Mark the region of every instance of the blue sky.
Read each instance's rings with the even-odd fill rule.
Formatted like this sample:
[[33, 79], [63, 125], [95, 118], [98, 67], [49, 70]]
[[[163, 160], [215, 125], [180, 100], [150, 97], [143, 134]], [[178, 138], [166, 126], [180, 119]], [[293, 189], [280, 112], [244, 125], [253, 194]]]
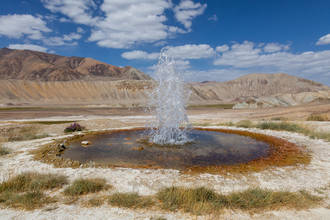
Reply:
[[187, 81], [222, 81], [229, 80], [248, 73], [271, 73], [282, 72], [318, 81], [330, 86], [330, 1], [325, 0], [183, 0], [11, 0], [2, 0], [0, 4], [0, 47], [7, 47], [15, 49], [29, 49], [69, 56], [90, 57], [111, 64], [119, 66], [133, 66], [153, 76], [159, 52], [162, 47], [168, 47], [169, 53], [176, 59], [177, 69], [181, 71]]

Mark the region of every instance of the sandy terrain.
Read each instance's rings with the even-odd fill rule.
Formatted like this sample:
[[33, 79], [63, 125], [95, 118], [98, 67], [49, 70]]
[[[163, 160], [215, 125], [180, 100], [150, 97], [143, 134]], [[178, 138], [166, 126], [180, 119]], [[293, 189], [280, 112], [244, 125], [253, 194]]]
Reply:
[[[5, 147], [12, 149], [14, 153], [0, 158], [0, 182], [4, 181], [13, 176], [26, 171], [35, 171], [43, 173], [55, 173], [67, 175], [71, 181], [79, 177], [99, 177], [104, 178], [115, 187], [110, 193], [114, 191], [123, 192], [136, 192], [142, 195], [152, 195], [163, 187], [178, 186], [194, 187], [203, 186], [213, 189], [218, 192], [227, 193], [238, 191], [257, 186], [269, 189], [295, 191], [304, 190], [317, 194], [317, 189], [324, 188], [324, 195], [330, 195], [330, 143], [322, 140], [311, 139], [300, 134], [278, 131], [251, 129], [246, 130], [267, 134], [286, 139], [310, 151], [313, 159], [310, 164], [305, 166], [278, 168], [272, 168], [256, 173], [230, 175], [226, 176], [206, 174], [192, 175], [183, 174], [175, 170], [166, 169], [158, 170], [118, 168], [114, 169], [94, 168], [55, 168], [51, 165], [46, 164], [33, 160], [29, 152], [41, 145], [63, 137], [63, 129], [67, 124], [59, 124], [55, 125], [40, 125], [43, 131], [54, 136], [37, 140], [4, 143]], [[174, 213], [157, 210], [136, 210], [117, 208], [106, 205], [96, 208], [85, 208], [77, 204], [68, 205], [56, 204], [39, 210], [29, 211], [21, 211], [13, 209], [0, 209], [0, 219], [149, 219], [153, 217], [164, 217], [168, 219], [296, 219], [328, 219], [330, 215], [330, 200], [326, 199], [323, 204], [318, 207], [306, 210], [288, 210], [284, 209], [254, 214], [240, 211], [225, 210], [221, 216], [201, 216], [197, 217], [184, 213], [178, 212]], [[126, 112], [122, 111], [120, 115], [114, 113], [109, 115], [109, 110], [99, 109], [92, 112], [81, 110], [76, 112], [63, 110], [56, 112], [35, 110], [27, 111], [0, 112], [0, 127], [16, 126], [27, 121], [36, 120], [78, 120], [90, 130], [96, 130], [116, 128], [126, 128], [144, 125], [151, 117], [141, 112]], [[236, 121], [247, 118], [255, 120], [265, 119], [279, 116], [299, 120], [314, 112], [329, 112], [330, 105], [322, 105], [318, 106], [282, 108], [263, 110], [233, 110], [199, 109], [189, 110], [191, 123], [217, 123], [227, 121]], [[330, 132], [330, 122], [303, 122], [317, 129]], [[141, 113], [134, 117], [133, 113]], [[54, 196], [61, 192], [55, 192]]]

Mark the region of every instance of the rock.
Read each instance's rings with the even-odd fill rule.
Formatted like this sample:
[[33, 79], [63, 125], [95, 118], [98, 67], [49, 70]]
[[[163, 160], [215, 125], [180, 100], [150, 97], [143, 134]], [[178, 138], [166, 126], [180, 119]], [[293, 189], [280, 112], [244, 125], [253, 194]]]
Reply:
[[85, 145], [90, 145], [92, 143], [89, 141], [82, 141], [81, 144], [87, 146]]

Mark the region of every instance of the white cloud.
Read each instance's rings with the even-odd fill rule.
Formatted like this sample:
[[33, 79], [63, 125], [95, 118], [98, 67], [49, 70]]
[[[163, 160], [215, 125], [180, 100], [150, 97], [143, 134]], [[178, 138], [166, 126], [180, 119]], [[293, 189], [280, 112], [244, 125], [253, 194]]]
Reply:
[[6, 15], [0, 16], [0, 35], [3, 35], [12, 38], [19, 38], [25, 35], [30, 39], [37, 40], [42, 38], [43, 36], [43, 32], [50, 32], [51, 30], [47, 27], [45, 22], [39, 17], [35, 17], [31, 15], [26, 14], [20, 15], [15, 14], [11, 15]]
[[291, 47], [289, 45], [285, 45], [277, 43], [269, 43], [265, 45], [263, 49], [265, 52], [269, 52], [269, 53], [281, 51], [286, 50], [287, 50]]
[[11, 49], [26, 50], [30, 50], [43, 52], [47, 52], [48, 49], [44, 47], [38, 45], [28, 44], [12, 44], [8, 45], [8, 48]]
[[[165, 40], [179, 34], [183, 34], [191, 31], [191, 23], [194, 18], [204, 12], [206, 4], [195, 3], [190, 0], [182, 0], [180, 4], [173, 8], [172, 0], [105, 0], [99, 4], [95, 4], [93, 0], [41, 0], [45, 7], [54, 13], [60, 13], [65, 16], [58, 19], [62, 22], [66, 22], [70, 21], [79, 24], [88, 25], [91, 29], [91, 34], [88, 40], [95, 42], [101, 47], [116, 48], [129, 48], [136, 44], [149, 43], [153, 43]], [[166, 10], [174, 9], [175, 16], [179, 22], [183, 23], [188, 30], [166, 24], [167, 19], [166, 14]]]
[[309, 78], [326, 78], [325, 76], [330, 73], [330, 50], [319, 51], [317, 52], [310, 51], [296, 54], [285, 51], [287, 49], [282, 47], [282, 50], [274, 52], [264, 52], [265, 48], [259, 47], [251, 42], [246, 41], [241, 44], [237, 43], [233, 44], [229, 50], [225, 52], [218, 58], [214, 62], [215, 65], [219, 65], [225, 68], [230, 68], [236, 70], [243, 70], [251, 72], [283, 72]]
[[[206, 44], [201, 44], [197, 45], [193, 44], [185, 44], [187, 45], [177, 46], [170, 46], [166, 47], [169, 55], [178, 60], [195, 59], [209, 58], [215, 55], [215, 52], [213, 48]], [[122, 54], [122, 57], [126, 59], [158, 59], [159, 55], [159, 53], [148, 53], [144, 51], [139, 50], [135, 50], [135, 51], [126, 52]]]
[[192, 24], [192, 20], [196, 17], [204, 13], [205, 10], [207, 6], [207, 4], [195, 3], [191, 0], [181, 0], [180, 4], [175, 7], [174, 8], [175, 17], [179, 22], [183, 24], [186, 29], [190, 31], [191, 29]]
[[171, 7], [171, 2], [168, 0], [105, 0], [101, 6], [101, 10], [105, 13], [105, 18], [98, 22], [92, 30], [92, 33], [89, 39], [91, 41], [96, 41], [99, 46], [113, 48], [127, 48], [137, 43], [144, 43], [146, 42], [151, 43], [168, 38], [168, 26], [164, 24], [167, 19], [164, 13], [165, 10]]
[[158, 59], [159, 55], [159, 53], [148, 53], [144, 51], [138, 50], [133, 50], [135, 51], [123, 52], [121, 56], [126, 59], [130, 60], [135, 59], [140, 59], [153, 60]]
[[79, 44], [74, 40], [79, 40], [81, 37], [81, 35], [77, 33], [71, 33], [69, 34], [64, 35], [61, 37], [57, 37], [59, 36], [54, 37], [50, 37], [43, 39], [44, 44], [52, 46], [61, 46], [65, 45], [72, 46]]
[[330, 44], [330, 34], [326, 34], [328, 35], [323, 36], [317, 41], [316, 45], [323, 45]]
[[85, 32], [83, 28], [79, 27], [77, 29], [77, 33], [84, 33]]
[[216, 49], [217, 52], [225, 52], [229, 50], [229, 49], [228, 45], [225, 44], [221, 46], [217, 46]]
[[[54, 13], [61, 13], [68, 17], [69, 18], [74, 22], [76, 23], [89, 25], [93, 25], [97, 22], [97, 18], [93, 17], [92, 14], [93, 10], [96, 6], [93, 0], [41, 0], [41, 1], [47, 9]], [[68, 20], [67, 18], [61, 18], [60, 21], [65, 22], [69, 21]]]
[[206, 44], [186, 44], [186, 45], [171, 47], [172, 46], [168, 47], [167, 46], [169, 55], [170, 55], [177, 59], [195, 59], [208, 58], [214, 56], [215, 52], [213, 48]]

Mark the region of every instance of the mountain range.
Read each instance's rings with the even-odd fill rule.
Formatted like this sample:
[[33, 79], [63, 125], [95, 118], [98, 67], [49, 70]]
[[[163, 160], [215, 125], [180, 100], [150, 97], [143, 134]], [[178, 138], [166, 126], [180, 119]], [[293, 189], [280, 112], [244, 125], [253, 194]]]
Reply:
[[[148, 95], [155, 85], [151, 77], [130, 66], [119, 67], [98, 61], [91, 58], [61, 56], [47, 53], [25, 50], [15, 50], [4, 48], [0, 50], [0, 100], [2, 105], [44, 105], [67, 104], [104, 105], [115, 107], [145, 106], [148, 100]], [[234, 108], [246, 108], [298, 105], [313, 102], [326, 102], [330, 101], [329, 87], [316, 82], [282, 73], [274, 74], [249, 74], [227, 82], [201, 82], [187, 83], [186, 87], [192, 92], [189, 99], [189, 105], [208, 105], [230, 103], [235, 104]]]

